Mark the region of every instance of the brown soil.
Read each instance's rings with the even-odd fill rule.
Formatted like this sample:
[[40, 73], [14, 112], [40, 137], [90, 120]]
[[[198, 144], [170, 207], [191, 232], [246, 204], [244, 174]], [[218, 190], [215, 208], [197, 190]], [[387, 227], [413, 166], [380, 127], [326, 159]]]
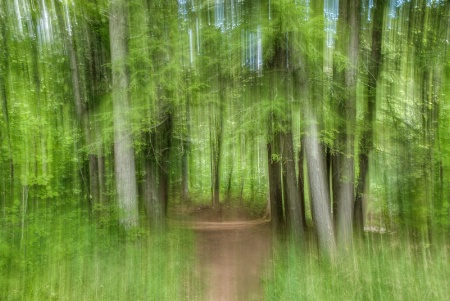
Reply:
[[202, 300], [209, 301], [255, 301], [264, 300], [262, 280], [269, 266], [268, 263], [271, 255], [272, 237], [268, 216], [267, 208], [258, 209], [245, 207], [238, 204], [221, 204], [216, 209], [209, 206], [196, 206], [192, 204], [182, 204], [171, 208], [169, 215], [169, 224], [173, 226], [192, 229], [195, 233], [196, 250], [195, 273], [194, 281], [200, 280], [204, 289], [204, 295]]
[[262, 281], [271, 251], [271, 236], [270, 226], [267, 220], [237, 220], [221, 222], [214, 222], [209, 218], [204, 221], [186, 221], [184, 225], [194, 229], [196, 236], [196, 271], [204, 283], [205, 292], [204, 301], [227, 301], [242, 300], [249, 301], [264, 300]]

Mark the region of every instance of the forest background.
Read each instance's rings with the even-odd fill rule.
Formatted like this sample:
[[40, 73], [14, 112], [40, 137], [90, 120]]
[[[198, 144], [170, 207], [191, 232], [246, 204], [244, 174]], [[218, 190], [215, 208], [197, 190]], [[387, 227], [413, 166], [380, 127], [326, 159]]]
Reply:
[[[64, 273], [66, 282], [92, 283], [92, 289], [85, 294], [99, 294], [97, 279], [112, 263], [96, 268], [94, 263], [125, 240], [121, 247], [127, 250], [129, 241], [149, 243], [145, 262], [129, 260], [131, 265], [161, 264], [161, 271], [146, 270], [146, 279], [158, 278], [151, 273], [168, 273], [161, 283], [172, 283], [189, 273], [189, 263], [167, 269], [168, 262], [182, 262], [179, 245], [192, 239], [183, 232], [167, 233], [166, 216], [208, 204], [216, 211], [224, 207], [244, 208], [255, 216], [263, 214], [269, 201], [273, 231], [306, 249], [312, 235], [322, 258], [332, 259], [353, 249], [356, 237], [367, 237], [363, 229], [399, 234], [426, 255], [435, 242], [447, 252], [450, 221], [450, 117], [449, 2], [436, 0], [337, 1], [277, 0], [254, 1], [236, 0], [123, 1], [27, 0], [5, 0], [0, 2], [0, 95], [1, 99], [0, 140], [1, 229], [0, 234], [0, 283], [6, 283], [5, 300], [34, 296], [38, 301], [56, 290], [36, 281], [42, 267], [51, 265], [48, 283], [57, 283], [58, 259], [76, 258]], [[161, 300], [170, 298], [157, 282], [151, 290], [161, 290]], [[145, 282], [129, 285], [141, 293]], [[104, 260], [118, 261], [121, 254], [114, 254]], [[176, 288], [172, 294], [183, 294], [186, 288]]]

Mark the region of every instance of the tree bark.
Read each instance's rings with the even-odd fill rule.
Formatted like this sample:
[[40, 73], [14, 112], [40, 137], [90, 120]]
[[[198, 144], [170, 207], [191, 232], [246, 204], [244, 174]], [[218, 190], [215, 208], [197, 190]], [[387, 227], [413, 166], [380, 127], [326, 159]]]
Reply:
[[268, 165], [269, 195], [272, 228], [279, 233], [284, 233], [285, 225], [285, 221], [283, 205], [282, 183], [281, 174], [281, 146], [280, 148], [281, 137], [280, 132], [274, 130], [275, 117], [273, 113], [270, 113], [268, 123], [269, 128], [268, 131], [268, 141], [267, 145]]
[[289, 211], [287, 222], [289, 232], [293, 238], [300, 240], [304, 238], [304, 230], [303, 226], [304, 224], [303, 213], [301, 210], [300, 198], [297, 183], [295, 165], [293, 145], [292, 137], [292, 133], [289, 131], [282, 135], [283, 139], [283, 159], [286, 164], [286, 211]]
[[367, 104], [367, 110], [364, 112], [366, 123], [361, 136], [361, 142], [359, 148], [359, 168], [358, 183], [356, 193], [354, 213], [354, 227], [357, 234], [362, 235], [364, 230], [363, 195], [368, 187], [367, 176], [369, 169], [369, 155], [373, 148], [373, 124], [376, 117], [377, 84], [382, 62], [381, 56], [382, 36], [384, 17], [384, 13], [385, 1], [379, 1], [375, 4], [373, 23], [371, 52], [368, 69]]
[[167, 213], [168, 206], [169, 192], [169, 180], [170, 158], [170, 154], [172, 138], [172, 114], [169, 108], [164, 108], [162, 117], [164, 121], [161, 130], [158, 132], [159, 140], [158, 146], [160, 154], [160, 158], [158, 166], [159, 186], [159, 196], [161, 204], [163, 209], [162, 216], [165, 217]]
[[165, 223], [164, 204], [161, 200], [159, 193], [158, 186], [157, 157], [155, 150], [156, 144], [156, 137], [157, 133], [152, 132], [145, 135], [144, 138], [148, 145], [143, 158], [143, 168], [145, 173], [144, 180], [143, 195], [144, 203], [148, 218], [152, 229], [161, 230], [165, 228]]
[[185, 74], [185, 83], [187, 86], [186, 91], [185, 105], [185, 121], [181, 145], [182, 149], [181, 164], [181, 199], [185, 202], [189, 201], [189, 159], [191, 139], [191, 124], [190, 117], [191, 93], [188, 87], [191, 85], [190, 76], [187, 74]]
[[225, 89], [224, 85], [223, 80], [220, 79], [223, 77], [219, 75], [219, 109], [218, 116], [214, 113], [215, 117], [211, 117], [211, 125], [213, 128], [211, 133], [211, 157], [212, 179], [212, 207], [218, 207], [220, 200], [220, 166], [222, 147], [223, 116], [223, 108], [225, 100]]
[[348, 58], [348, 65], [344, 72], [345, 88], [345, 98], [339, 107], [339, 112], [345, 121], [342, 125], [342, 135], [338, 138], [341, 149], [337, 156], [337, 171], [338, 175], [337, 200], [337, 237], [340, 248], [344, 250], [348, 250], [352, 247], [353, 233], [353, 223], [354, 193], [355, 186], [354, 181], [354, 131], [356, 123], [356, 90], [359, 50], [360, 1], [353, 1], [343, 0], [347, 2], [344, 8], [347, 7], [347, 14], [343, 23], [345, 27], [342, 30], [344, 35], [348, 29], [348, 40], [344, 48]]
[[302, 137], [301, 140], [301, 144], [298, 154], [299, 152], [298, 159], [298, 190], [299, 194], [300, 210], [300, 214], [302, 215], [303, 227], [305, 229], [307, 228], [306, 217], [305, 195], [304, 171], [304, 137]]
[[305, 108], [304, 118], [309, 124], [304, 139], [305, 154], [307, 160], [308, 174], [310, 186], [312, 212], [317, 231], [319, 246], [322, 253], [329, 257], [334, 257], [336, 250], [336, 245], [332, 220], [330, 209], [329, 192], [326, 186], [326, 172], [323, 160], [322, 148], [321, 148], [318, 137], [318, 131], [315, 117], [312, 112], [309, 111], [309, 108]]
[[138, 225], [138, 212], [137, 191], [135, 169], [135, 158], [131, 133], [131, 126], [128, 113], [130, 107], [128, 90], [129, 82], [129, 77], [127, 65], [127, 2], [124, 0], [111, 0], [110, 11], [110, 21], [109, 25], [112, 73], [112, 91], [114, 122], [114, 154], [115, 172], [116, 190], [119, 209], [119, 213], [120, 223], [127, 229]]

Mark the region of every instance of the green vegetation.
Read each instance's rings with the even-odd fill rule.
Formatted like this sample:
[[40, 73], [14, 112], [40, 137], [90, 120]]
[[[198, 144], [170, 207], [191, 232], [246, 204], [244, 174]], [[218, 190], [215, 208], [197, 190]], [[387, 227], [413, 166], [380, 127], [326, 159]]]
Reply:
[[[438, 0], [95, 0], [0, 0], [0, 289], [0, 299], [17, 300], [69, 299], [73, 300], [180, 299], [201, 297], [195, 279], [192, 283], [194, 238], [188, 233], [171, 229], [171, 218], [213, 220], [270, 217], [274, 237], [285, 239], [289, 253], [275, 250], [273, 277], [268, 278], [268, 299], [301, 299], [297, 292], [315, 299], [389, 299], [414, 298], [413, 292], [427, 299], [446, 298], [445, 286], [438, 279], [445, 274], [450, 224], [450, 1]], [[398, 233], [374, 239], [367, 229]]]
[[366, 239], [357, 243], [349, 256], [339, 259], [333, 264], [318, 258], [317, 253], [314, 249], [306, 255], [295, 247], [279, 248], [274, 252], [273, 263], [274, 269], [269, 272], [265, 279], [265, 294], [266, 300], [433, 300], [448, 300], [450, 293], [450, 289], [447, 284], [447, 280], [450, 275], [450, 246], [448, 241], [439, 241], [432, 245], [423, 243], [420, 239], [416, 242], [396, 234], [383, 234], [367, 234]]
[[194, 254], [192, 234], [186, 230], [172, 230], [162, 234], [150, 234], [147, 228], [136, 228], [126, 235], [123, 230], [119, 230], [118, 220], [99, 226], [87, 217], [86, 213], [76, 210], [65, 212], [48, 210], [29, 214], [23, 222], [27, 225], [21, 227], [22, 220], [19, 213], [8, 215], [15, 218], [1, 219], [0, 244], [0, 300], [6, 300], [165, 300], [199, 300], [202, 289], [193, 271]]

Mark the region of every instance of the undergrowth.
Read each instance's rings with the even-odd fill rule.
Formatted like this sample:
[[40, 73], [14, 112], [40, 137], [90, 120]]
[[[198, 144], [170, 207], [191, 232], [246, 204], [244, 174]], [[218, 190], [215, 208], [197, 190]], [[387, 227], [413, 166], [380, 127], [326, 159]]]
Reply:
[[28, 214], [24, 220], [3, 217], [0, 233], [0, 300], [117, 300], [198, 300], [199, 288], [195, 286], [192, 266], [194, 258], [193, 247], [193, 238], [190, 233], [182, 230], [170, 230], [163, 234], [152, 233], [148, 228], [135, 229], [124, 235], [120, 228], [114, 224], [99, 226], [80, 211], [71, 211], [66, 213], [44, 212]]
[[450, 245], [443, 241], [437, 242], [433, 245], [413, 242], [406, 238], [379, 234], [369, 236], [363, 241], [355, 243], [353, 250], [345, 254], [338, 255], [336, 261], [332, 263], [321, 260], [316, 254], [298, 250], [296, 247], [281, 245], [274, 250], [271, 274], [265, 280], [265, 292], [266, 300], [450, 300], [450, 289], [447, 282], [450, 277]]

